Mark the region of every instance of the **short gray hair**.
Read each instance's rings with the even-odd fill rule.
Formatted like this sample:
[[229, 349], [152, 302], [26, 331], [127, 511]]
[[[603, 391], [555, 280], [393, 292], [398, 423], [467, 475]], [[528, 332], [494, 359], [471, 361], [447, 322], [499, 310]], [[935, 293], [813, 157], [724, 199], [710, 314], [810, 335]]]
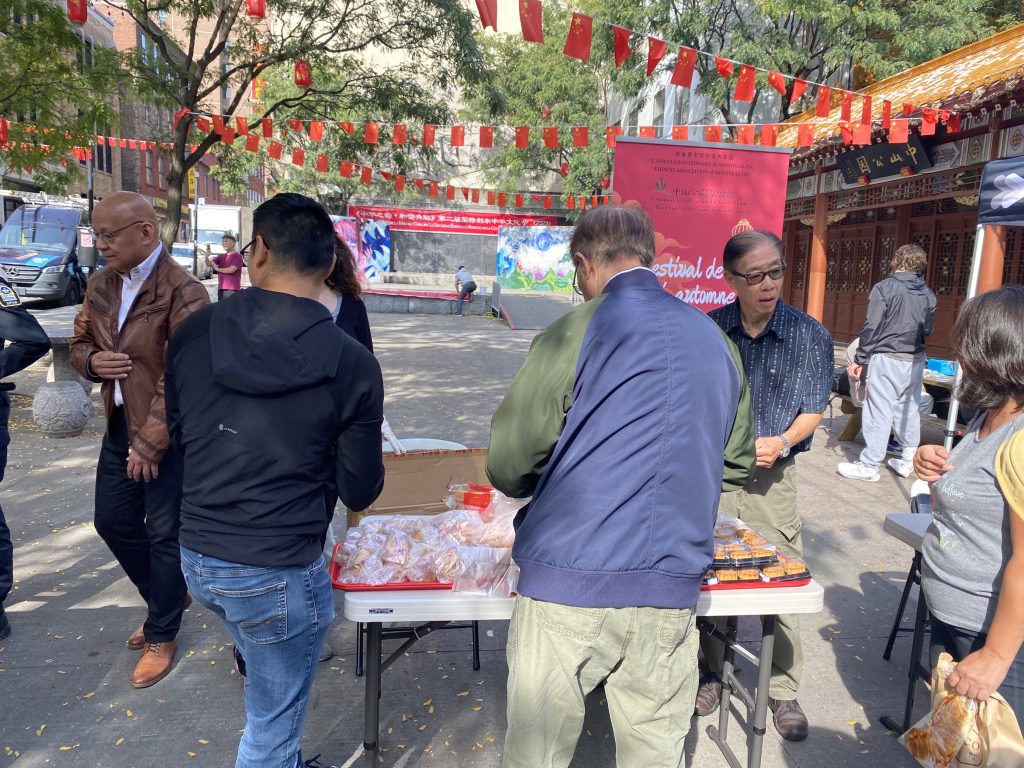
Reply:
[[645, 211], [637, 206], [608, 205], [589, 209], [578, 218], [570, 246], [570, 254], [581, 252], [597, 264], [612, 264], [627, 258], [636, 258], [644, 268], [653, 265], [655, 251], [655, 237], [653, 223]]

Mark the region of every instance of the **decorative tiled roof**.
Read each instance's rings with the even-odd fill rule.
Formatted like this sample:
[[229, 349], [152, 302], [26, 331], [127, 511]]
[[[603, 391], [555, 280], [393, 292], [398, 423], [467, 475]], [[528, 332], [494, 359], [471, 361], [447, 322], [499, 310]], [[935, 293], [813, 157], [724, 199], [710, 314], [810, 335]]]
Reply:
[[[861, 89], [859, 93], [872, 97], [872, 111], [877, 125], [884, 99], [892, 102], [892, 117], [903, 117], [903, 103], [952, 111], [965, 116], [992, 105], [1003, 97], [1024, 86], [1024, 24], [1020, 24]], [[828, 118], [818, 118], [813, 108], [789, 120], [789, 124], [822, 122], [816, 130], [816, 148], [839, 134], [840, 107], [837, 101]], [[795, 144], [795, 129], [783, 129], [779, 138], [779, 144]], [[852, 113], [856, 119], [860, 114], [861, 100], [856, 98]], [[919, 109], [909, 116], [920, 117]]]

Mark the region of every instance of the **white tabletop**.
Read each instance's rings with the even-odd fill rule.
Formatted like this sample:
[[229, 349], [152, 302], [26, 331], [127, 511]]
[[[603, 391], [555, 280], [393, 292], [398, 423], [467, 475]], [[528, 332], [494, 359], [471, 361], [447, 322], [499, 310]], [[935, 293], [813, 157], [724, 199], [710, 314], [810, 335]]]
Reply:
[[932, 521], [932, 515], [920, 513], [894, 513], [886, 516], [882, 529], [887, 533], [914, 548], [917, 552], [921, 550], [923, 539]]
[[[514, 605], [514, 598], [491, 597], [440, 590], [402, 591], [346, 592], [344, 603], [345, 619], [357, 622], [417, 622], [440, 621], [505, 620], [510, 619]], [[819, 612], [823, 606], [823, 588], [813, 580], [808, 584], [798, 587], [701, 591], [697, 607], [698, 616], [728, 616], [809, 613]]]

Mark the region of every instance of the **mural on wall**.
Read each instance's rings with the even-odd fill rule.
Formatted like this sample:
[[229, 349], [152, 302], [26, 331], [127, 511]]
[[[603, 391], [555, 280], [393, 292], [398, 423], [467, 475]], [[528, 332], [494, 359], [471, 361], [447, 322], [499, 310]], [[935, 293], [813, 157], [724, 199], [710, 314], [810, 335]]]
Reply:
[[574, 271], [569, 251], [569, 246], [574, 227], [540, 226], [513, 226], [499, 228], [497, 253], [496, 278], [500, 287], [544, 291], [571, 292]]

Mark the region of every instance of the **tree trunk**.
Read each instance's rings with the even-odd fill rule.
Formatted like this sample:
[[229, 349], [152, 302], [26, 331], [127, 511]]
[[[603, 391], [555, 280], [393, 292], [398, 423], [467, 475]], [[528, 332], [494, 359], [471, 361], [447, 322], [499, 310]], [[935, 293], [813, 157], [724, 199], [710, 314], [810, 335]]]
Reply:
[[171, 244], [176, 238], [180, 223], [182, 210], [181, 205], [183, 197], [183, 184], [186, 174], [184, 163], [188, 147], [186, 139], [190, 119], [182, 119], [176, 127], [173, 147], [170, 160], [170, 167], [166, 176], [167, 184], [167, 209], [166, 218], [161, 229], [161, 238], [169, 250]]

